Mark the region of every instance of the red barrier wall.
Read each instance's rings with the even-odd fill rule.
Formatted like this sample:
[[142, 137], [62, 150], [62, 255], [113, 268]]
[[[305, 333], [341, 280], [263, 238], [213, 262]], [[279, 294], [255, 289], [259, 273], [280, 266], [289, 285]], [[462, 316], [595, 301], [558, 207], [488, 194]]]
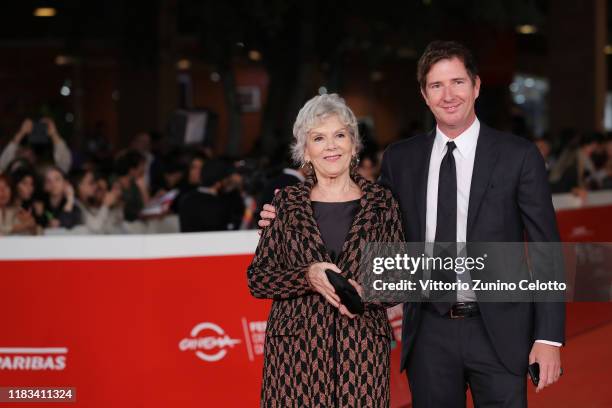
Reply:
[[[0, 333], [0, 386], [70, 386], [77, 388], [77, 403], [65, 406], [102, 407], [258, 407], [264, 335], [269, 302], [251, 298], [246, 285], [246, 268], [250, 262], [257, 236], [252, 232], [172, 235], [141, 237], [77, 237], [17, 238], [0, 241], [0, 258], [2, 329]], [[564, 237], [577, 242], [581, 235], [585, 241], [610, 241], [612, 207], [559, 212], [560, 228]], [[581, 333], [611, 320], [610, 304], [596, 306], [574, 305], [569, 313], [568, 328], [569, 333]], [[399, 347], [396, 343], [392, 357], [392, 400], [395, 408], [409, 403], [409, 394], [405, 377], [399, 374]], [[396, 307], [388, 312], [398, 340], [401, 326], [401, 311]]]

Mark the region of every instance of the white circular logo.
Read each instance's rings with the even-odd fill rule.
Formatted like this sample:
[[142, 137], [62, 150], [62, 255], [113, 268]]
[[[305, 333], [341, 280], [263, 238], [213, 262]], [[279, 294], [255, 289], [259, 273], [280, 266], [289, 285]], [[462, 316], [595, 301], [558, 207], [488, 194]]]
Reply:
[[[241, 343], [241, 340], [233, 339], [219, 326], [210, 322], [204, 322], [198, 324], [191, 330], [190, 337], [180, 341], [179, 348], [182, 351], [195, 351], [196, 356], [205, 361], [210, 362], [220, 361], [227, 353], [227, 347], [232, 348], [237, 344]], [[207, 336], [200, 334], [207, 331], [209, 332]]]

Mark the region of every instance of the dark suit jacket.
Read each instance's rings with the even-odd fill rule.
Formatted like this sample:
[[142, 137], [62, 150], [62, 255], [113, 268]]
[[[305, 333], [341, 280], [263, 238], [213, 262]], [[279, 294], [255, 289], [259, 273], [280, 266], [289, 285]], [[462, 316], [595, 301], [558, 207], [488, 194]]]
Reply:
[[[544, 163], [536, 146], [526, 139], [494, 130], [481, 123], [470, 190], [467, 227], [467, 242], [522, 242], [526, 237], [533, 242], [556, 242], [560, 240]], [[535, 339], [564, 342], [565, 305], [561, 303], [489, 303], [481, 302], [481, 314], [491, 341], [502, 362], [510, 371], [520, 375], [525, 374], [530, 349]], [[434, 130], [429, 133], [396, 143], [388, 148], [383, 157], [381, 183], [390, 188], [398, 201], [402, 212], [405, 237], [407, 242], [425, 242], [426, 199], [429, 162], [435, 136]], [[421, 303], [405, 303], [404, 308], [401, 368], [405, 369], [413, 342], [418, 334], [421, 310]]]
[[231, 212], [225, 201], [220, 197], [195, 190], [186, 194], [181, 200], [179, 207], [179, 212], [180, 228], [181, 232], [196, 232], [217, 231], [228, 230], [228, 225], [231, 221]]

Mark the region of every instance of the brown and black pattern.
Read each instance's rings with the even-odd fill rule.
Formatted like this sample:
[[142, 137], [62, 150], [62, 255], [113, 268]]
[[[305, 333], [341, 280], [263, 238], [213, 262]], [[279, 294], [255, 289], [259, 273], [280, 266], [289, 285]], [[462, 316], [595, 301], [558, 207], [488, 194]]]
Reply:
[[[286, 188], [277, 194], [273, 202], [278, 214], [271, 226], [265, 229], [258, 245], [255, 257], [247, 272], [249, 288], [254, 297], [274, 299], [268, 321], [264, 357], [264, 365], [261, 407], [387, 407], [389, 403], [389, 357], [392, 334], [384, 308], [376, 304], [367, 304], [365, 313], [352, 320], [342, 315], [319, 294], [311, 289], [306, 278], [307, 267], [316, 262], [331, 262], [313, 215], [309, 192], [317, 181], [310, 177], [303, 183]], [[350, 229], [337, 263], [344, 276], [360, 281], [359, 270], [360, 256], [367, 242], [403, 242], [401, 217], [398, 205], [389, 191], [353, 173], [352, 177], [364, 192], [358, 213]]]

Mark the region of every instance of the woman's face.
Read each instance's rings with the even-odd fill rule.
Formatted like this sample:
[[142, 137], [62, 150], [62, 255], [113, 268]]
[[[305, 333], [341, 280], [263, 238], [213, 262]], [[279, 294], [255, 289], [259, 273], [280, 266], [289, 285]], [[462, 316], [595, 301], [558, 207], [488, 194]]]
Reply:
[[63, 194], [64, 190], [65, 179], [61, 173], [55, 169], [51, 169], [46, 172], [45, 178], [45, 185], [44, 187], [46, 192], [52, 196], [58, 196]]
[[10, 187], [6, 181], [1, 179], [0, 180], [0, 208], [4, 208], [7, 207], [11, 200], [11, 191]]
[[194, 158], [190, 164], [188, 182], [192, 185], [199, 185], [201, 180], [201, 172], [204, 162], [201, 158]]
[[78, 196], [80, 200], [85, 201], [90, 199], [95, 196], [97, 186], [92, 172], [87, 172], [83, 177], [81, 181], [78, 186]]
[[32, 176], [26, 176], [17, 183], [16, 188], [16, 192], [19, 199], [23, 201], [26, 201], [31, 199], [34, 192], [34, 181]]
[[320, 125], [310, 130], [307, 137], [304, 159], [313, 164], [317, 177], [323, 177], [334, 178], [339, 176], [348, 172], [352, 156], [355, 154], [355, 147], [350, 133], [348, 127], [343, 124], [336, 115], [331, 115], [324, 118]]

